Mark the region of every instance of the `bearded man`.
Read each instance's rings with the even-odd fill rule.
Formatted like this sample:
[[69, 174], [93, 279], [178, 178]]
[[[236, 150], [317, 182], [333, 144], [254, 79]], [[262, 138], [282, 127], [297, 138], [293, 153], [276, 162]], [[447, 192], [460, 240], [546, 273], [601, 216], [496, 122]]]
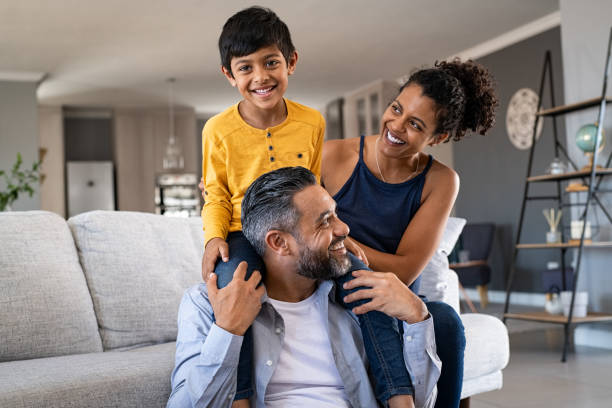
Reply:
[[242, 203], [242, 231], [265, 263], [265, 277], [255, 270], [247, 279], [247, 266], [244, 261], [236, 268], [232, 282], [221, 290], [217, 288], [216, 275], [212, 274], [208, 281], [186, 291], [179, 310], [175, 368], [172, 374], [172, 393], [167, 407], [231, 407], [236, 391], [236, 377], [243, 334], [252, 325], [254, 341], [254, 363], [255, 392], [250, 401], [251, 407], [374, 407], [378, 405], [368, 375], [368, 364], [356, 314], [377, 310], [399, 320], [403, 333], [404, 360], [414, 386], [414, 402], [417, 407], [433, 406], [440, 366], [436, 353], [432, 319], [424, 303], [392, 273], [355, 271], [347, 289], [367, 287], [353, 292], [343, 300], [347, 303], [369, 299], [348, 311], [336, 300], [333, 279], [346, 273], [350, 265], [344, 243], [350, 229], [336, 215], [334, 201], [309, 170], [299, 167], [280, 168], [260, 176], [248, 189]]

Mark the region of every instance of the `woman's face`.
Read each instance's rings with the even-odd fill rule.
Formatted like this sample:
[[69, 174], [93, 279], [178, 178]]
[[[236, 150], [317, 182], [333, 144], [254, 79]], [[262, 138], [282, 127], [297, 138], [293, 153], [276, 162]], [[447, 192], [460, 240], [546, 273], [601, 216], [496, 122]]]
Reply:
[[434, 133], [437, 127], [436, 118], [436, 105], [432, 99], [422, 94], [422, 88], [416, 84], [411, 84], [405, 88], [387, 108], [383, 114], [381, 122], [382, 126], [379, 147], [382, 153], [388, 156], [398, 158], [413, 155], [421, 151], [428, 145], [433, 145], [445, 140], [445, 135], [438, 135]]

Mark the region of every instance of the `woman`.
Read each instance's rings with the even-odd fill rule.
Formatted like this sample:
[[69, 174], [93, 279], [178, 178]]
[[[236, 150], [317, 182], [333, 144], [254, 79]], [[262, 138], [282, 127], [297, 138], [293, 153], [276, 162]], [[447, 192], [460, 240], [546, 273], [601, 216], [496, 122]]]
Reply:
[[[398, 95], [385, 111], [381, 119], [382, 127], [380, 135], [325, 142], [323, 154], [322, 183], [336, 201], [338, 217], [350, 226], [350, 237], [359, 248], [373, 270], [393, 272], [414, 291], [418, 293], [420, 274], [437, 247], [458, 192], [459, 180], [455, 172], [423, 152], [423, 148], [453, 139], [458, 142], [469, 130], [484, 135], [493, 125], [498, 102], [494, 93], [492, 77], [485, 68], [471, 61], [463, 62], [456, 60], [450, 62], [438, 62], [433, 68], [416, 71], [401, 88]], [[438, 387], [437, 407], [458, 407], [460, 398], [463, 374], [463, 355], [465, 340], [461, 320], [450, 306], [439, 302], [428, 302], [427, 306], [434, 319], [437, 351], [443, 365]], [[369, 286], [368, 282], [357, 278], [350, 282], [348, 287]]]

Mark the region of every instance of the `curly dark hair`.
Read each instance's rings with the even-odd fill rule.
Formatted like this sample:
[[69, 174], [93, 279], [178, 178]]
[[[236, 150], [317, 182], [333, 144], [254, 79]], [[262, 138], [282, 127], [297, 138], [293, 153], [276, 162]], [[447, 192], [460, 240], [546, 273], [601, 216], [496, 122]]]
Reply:
[[494, 80], [487, 68], [471, 60], [463, 62], [457, 58], [451, 61], [436, 61], [433, 68], [422, 69], [413, 73], [405, 84], [400, 88], [400, 92], [409, 85], [414, 84], [421, 86], [423, 94], [434, 100], [438, 109], [436, 115], [437, 123], [436, 134], [448, 133], [450, 137], [445, 142], [452, 140], [458, 141], [464, 136], [468, 130], [484, 135], [495, 124], [495, 115], [499, 102], [494, 89]]

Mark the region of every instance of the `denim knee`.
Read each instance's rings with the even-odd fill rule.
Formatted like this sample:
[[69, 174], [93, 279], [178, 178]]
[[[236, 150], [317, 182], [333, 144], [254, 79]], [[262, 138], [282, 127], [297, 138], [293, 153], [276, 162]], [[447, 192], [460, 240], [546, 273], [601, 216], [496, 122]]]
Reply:
[[227, 240], [229, 255], [229, 260], [225, 262], [218, 258], [215, 268], [215, 273], [218, 276], [217, 285], [220, 289], [228, 285], [233, 278], [235, 270], [242, 261], [246, 261], [248, 265], [245, 279], [248, 279], [254, 270], [258, 270], [263, 276], [265, 267], [262, 260], [241, 231], [236, 231], [228, 234]]
[[460, 317], [454, 309], [449, 305], [443, 302], [435, 301], [425, 302], [428, 309], [433, 318], [434, 326], [434, 330], [436, 334], [436, 340], [439, 338], [444, 340], [445, 345], [453, 345], [457, 350], [464, 351], [466, 342], [464, 328]]

